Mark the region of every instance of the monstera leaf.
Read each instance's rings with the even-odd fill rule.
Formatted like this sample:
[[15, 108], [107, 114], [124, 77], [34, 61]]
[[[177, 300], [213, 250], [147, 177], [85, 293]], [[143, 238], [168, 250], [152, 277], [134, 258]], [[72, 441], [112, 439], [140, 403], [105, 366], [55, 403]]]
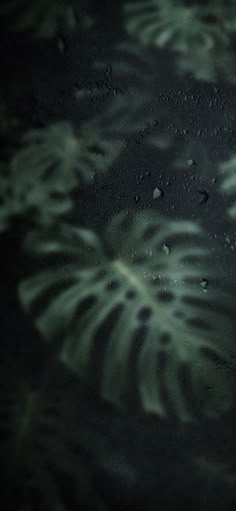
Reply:
[[96, 172], [104, 172], [111, 160], [117, 156], [119, 150], [117, 144], [104, 140], [100, 140], [96, 130], [98, 126], [93, 119], [92, 124], [85, 123], [77, 134], [70, 122], [61, 122], [53, 124], [45, 128], [32, 130], [26, 133], [23, 138], [22, 148], [16, 153], [9, 165], [8, 170], [5, 164], [1, 177], [0, 206], [1, 230], [7, 229], [13, 216], [26, 214], [30, 211], [34, 212], [37, 222], [43, 224], [52, 222], [56, 216], [62, 214], [70, 209], [73, 204], [69, 194], [75, 187], [83, 182], [87, 184], [92, 181]]
[[133, 35], [144, 44], [152, 44], [161, 48], [166, 47], [177, 52], [179, 56], [179, 69], [183, 71], [191, 71], [197, 79], [206, 80], [215, 80], [219, 71], [226, 73], [235, 81], [235, 69], [232, 46], [236, 28], [236, 15], [234, 2], [230, 1], [226, 4], [221, 0], [217, 1], [211, 0], [207, 1], [203, 4], [196, 1], [190, 2], [175, 2], [175, 0], [151, 0], [145, 1], [141, 0], [137, 2], [126, 2], [124, 9], [126, 28], [129, 34]]
[[[234, 195], [236, 191], [236, 156], [232, 156], [229, 160], [220, 164], [219, 168], [220, 172], [223, 177], [221, 188], [223, 192], [227, 195]], [[236, 203], [234, 202], [228, 209], [228, 213], [234, 220], [236, 217]]]
[[126, 98], [122, 96], [116, 98], [101, 112], [82, 122], [77, 129], [70, 122], [58, 122], [41, 129], [32, 129], [23, 136], [22, 146], [13, 157], [9, 165], [1, 164], [2, 168], [0, 180], [0, 231], [6, 230], [11, 224], [12, 217], [31, 216], [36, 224], [49, 224], [55, 221], [56, 217], [68, 211], [73, 205], [70, 194], [75, 188], [92, 183], [96, 175], [107, 172], [112, 164], [126, 147], [128, 135], [134, 134], [137, 129], [137, 120], [132, 112], [139, 106], [139, 100], [135, 97]]
[[[220, 303], [220, 292], [214, 291], [214, 283], [218, 284], [211, 266], [207, 267], [207, 250], [201, 229], [194, 223], [186, 221], [170, 221], [161, 218], [155, 213], [144, 212], [137, 214], [122, 212], [110, 222], [101, 237], [91, 230], [77, 228], [70, 225], [62, 225], [47, 232], [32, 233], [27, 238], [25, 248], [38, 256], [44, 267], [37, 275], [21, 283], [19, 291], [21, 301], [25, 309], [31, 312], [40, 331], [47, 338], [55, 342], [61, 358], [66, 364], [87, 381], [97, 386], [102, 396], [119, 406], [132, 405], [162, 415], [173, 412], [183, 419], [187, 419], [196, 414], [217, 415], [229, 407], [232, 399], [231, 374], [217, 370], [230, 361], [235, 348], [231, 333], [231, 323], [226, 310], [222, 309]], [[51, 264], [46, 270], [45, 264]]]
[[52, 216], [63, 213], [71, 207], [71, 201], [69, 195], [70, 191], [74, 188], [76, 181], [73, 169], [77, 157], [76, 150], [77, 149], [76, 142], [71, 125], [64, 123], [53, 125], [48, 128], [36, 130], [31, 130], [24, 135], [22, 141], [22, 147], [15, 155], [9, 163], [8, 169], [4, 168], [4, 173], [1, 177], [2, 182], [1, 193], [1, 215], [5, 220], [6, 225], [10, 223], [11, 216], [24, 214], [28, 211], [33, 209], [41, 222], [50, 221]]
[[[104, 511], [104, 507], [93, 487], [89, 466], [91, 458], [86, 459], [86, 438], [84, 420], [80, 407], [81, 391], [77, 390], [78, 381], [72, 379], [62, 367], [50, 369], [39, 385], [32, 384], [25, 374], [25, 367], [17, 362], [4, 361], [1, 366], [0, 387], [0, 443], [1, 457], [0, 461], [2, 481], [1, 488], [1, 497], [9, 498], [8, 504], [10, 509], [12, 502], [14, 509], [36, 509], [44, 511], [58, 510], [65, 511], [72, 508], [93, 509]], [[92, 439], [96, 442], [96, 430], [91, 428], [89, 439], [92, 452]]]
[[78, 0], [64, 1], [66, 0], [53, 0], [49, 3], [45, 0], [40, 0], [36, 3], [33, 3], [28, 0], [3, 0], [0, 9], [0, 15], [6, 20], [8, 20], [13, 28], [19, 31], [28, 31], [32, 33], [37, 37], [48, 39], [55, 37], [63, 31], [72, 32], [79, 27], [89, 28], [93, 24], [93, 20], [85, 14], [84, 10]]

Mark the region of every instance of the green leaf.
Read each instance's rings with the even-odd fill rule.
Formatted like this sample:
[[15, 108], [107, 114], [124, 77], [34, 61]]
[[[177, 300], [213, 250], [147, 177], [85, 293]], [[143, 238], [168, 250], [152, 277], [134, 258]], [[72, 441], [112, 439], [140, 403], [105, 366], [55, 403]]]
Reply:
[[124, 3], [124, 11], [125, 27], [128, 33], [140, 41], [142, 45], [151, 45], [163, 48], [168, 47], [177, 54], [178, 70], [183, 73], [191, 72], [196, 79], [210, 81], [216, 79], [219, 72], [235, 83], [236, 73], [234, 59], [234, 50], [233, 46], [236, 28], [236, 18], [234, 2], [229, 2], [227, 6], [222, 0], [210, 0], [204, 3], [192, 2], [169, 0], [141, 0], [136, 2], [128, 1]]
[[40, 129], [32, 129], [25, 134], [22, 141], [22, 147], [17, 152], [4, 170], [0, 179], [1, 188], [0, 195], [0, 230], [7, 230], [13, 217], [28, 215], [33, 218], [37, 224], [48, 224], [54, 222], [56, 217], [65, 213], [72, 207], [73, 203], [70, 195], [72, 191], [83, 183], [87, 185], [94, 179], [95, 174], [106, 171], [113, 160], [118, 156], [121, 146], [120, 142], [103, 139], [100, 132], [104, 119], [97, 116], [96, 118], [83, 124], [77, 132], [69, 122], [59, 122]]
[[60, 356], [63, 361], [87, 381], [98, 385], [101, 396], [119, 406], [134, 405], [163, 416], [171, 412], [185, 421], [195, 415], [216, 416], [226, 410], [232, 403], [231, 374], [217, 371], [219, 364], [229, 363], [235, 353], [235, 344], [232, 338], [232, 324], [226, 306], [227, 299], [217, 287], [218, 282], [206, 243], [201, 229], [196, 223], [185, 221], [170, 221], [160, 218], [155, 212], [144, 212], [137, 214], [123, 212], [113, 218], [100, 238], [92, 231], [67, 225], [60, 226], [57, 231], [35, 232], [28, 236], [25, 246], [29, 253], [37, 255], [49, 268], [21, 283], [19, 290], [20, 298], [24, 308], [32, 314], [41, 333], [51, 341], [61, 340]]
[[33, 3], [28, 0], [3, 0], [0, 9], [0, 14], [3, 19], [9, 20], [11, 27], [19, 31], [26, 31], [30, 32], [36, 37], [47, 39], [53, 38], [62, 32], [74, 32], [78, 27], [89, 28], [93, 25], [93, 20], [83, 10], [78, 0], [64, 1], [51, 0], [51, 3], [44, 0], [40, 0], [36, 3]]
[[[23, 509], [41, 509], [50, 511], [54, 509], [65, 511], [69, 508], [71, 500], [83, 509], [92, 509], [96, 507], [99, 511], [106, 511], [97, 494], [92, 482], [92, 467], [90, 467], [90, 455], [95, 453], [95, 445], [99, 444], [99, 437], [92, 423], [92, 418], [84, 417], [81, 386], [76, 378], [71, 378], [63, 366], [45, 367], [45, 376], [39, 384], [33, 386], [25, 374], [25, 368], [22, 363], [5, 361], [1, 364], [0, 387], [0, 433], [1, 469], [2, 481], [1, 496], [5, 493]], [[83, 454], [88, 452], [88, 458]]]
[[[223, 193], [230, 197], [235, 198], [234, 197], [236, 193], [236, 156], [232, 156], [229, 160], [224, 162], [220, 164], [219, 168], [222, 178], [221, 188]], [[235, 219], [236, 217], [236, 202], [234, 202], [228, 209], [228, 213], [231, 218]]]

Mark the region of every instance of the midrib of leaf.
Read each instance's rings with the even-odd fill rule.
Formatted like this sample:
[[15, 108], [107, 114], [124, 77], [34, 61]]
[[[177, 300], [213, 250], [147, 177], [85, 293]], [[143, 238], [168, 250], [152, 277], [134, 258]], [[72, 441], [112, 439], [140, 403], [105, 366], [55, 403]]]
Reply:
[[150, 298], [149, 293], [147, 293], [146, 289], [137, 277], [137, 275], [132, 272], [129, 266], [120, 259], [117, 259], [112, 263], [116, 270], [124, 276], [129, 281], [131, 285], [137, 289], [141, 294], [145, 295], [145, 296], [149, 302]]
[[[119, 273], [121, 273], [127, 280], [144, 298], [146, 302], [146, 303], [150, 304], [155, 311], [156, 311], [158, 315], [160, 313], [161, 303], [157, 305], [151, 293], [148, 288], [142, 283], [141, 279], [138, 278], [137, 274], [132, 271], [130, 267], [127, 263], [120, 259], [118, 259], [113, 262], [113, 265]], [[166, 308], [162, 307], [164, 311], [164, 309]]]

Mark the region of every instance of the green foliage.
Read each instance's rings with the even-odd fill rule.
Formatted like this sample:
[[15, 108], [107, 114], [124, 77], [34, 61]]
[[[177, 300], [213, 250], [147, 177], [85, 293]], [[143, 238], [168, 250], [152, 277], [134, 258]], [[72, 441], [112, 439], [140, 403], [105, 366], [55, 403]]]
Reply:
[[[229, 196], [235, 195], [236, 189], [236, 157], [234, 154], [230, 159], [224, 162], [219, 165], [219, 169], [222, 177], [222, 181], [221, 188], [224, 194], [228, 195]], [[234, 202], [228, 209], [228, 213], [234, 220], [236, 217], [236, 203]]]
[[[196, 414], [214, 416], [227, 409], [232, 403], [231, 374], [217, 370], [220, 365], [229, 363], [235, 353], [230, 320], [220, 307], [220, 298], [225, 299], [215, 288], [216, 281], [212, 265], [207, 264], [208, 252], [201, 228], [192, 222], [184, 221], [171, 222], [151, 212], [135, 214], [122, 212], [110, 222], [101, 238], [93, 231], [64, 224], [52, 230], [30, 233], [24, 247], [50, 266], [35, 276], [21, 283], [19, 290], [20, 299], [25, 309], [33, 314], [37, 326], [44, 336], [54, 342], [60, 338], [60, 358], [87, 381], [92, 382], [98, 378], [101, 396], [121, 407], [138, 399], [137, 405], [150, 412], [165, 416], [170, 410], [184, 421]], [[196, 407], [195, 412], [191, 409], [192, 399], [192, 388]], [[209, 288], [202, 287], [202, 282], [210, 282]], [[183, 373], [187, 379], [183, 388]]]
[[10, 226], [12, 218], [29, 214], [33, 216], [37, 224], [49, 224], [54, 221], [56, 217], [68, 211], [72, 206], [72, 201], [70, 197], [70, 192], [83, 183], [87, 184], [92, 181], [97, 172], [104, 172], [113, 159], [118, 155], [120, 148], [120, 143], [102, 139], [99, 133], [99, 116], [91, 122], [84, 123], [80, 130], [76, 131], [69, 122], [60, 122], [52, 124], [45, 128], [29, 130], [24, 136], [22, 142], [22, 148], [16, 152], [9, 165], [3, 164], [0, 181], [1, 186], [0, 195], [0, 231], [6, 230]]
[[34, 36], [46, 39], [50, 39], [61, 34], [62, 31], [72, 32], [82, 27], [86, 28], [90, 28], [93, 23], [93, 19], [86, 15], [79, 0], [52, 0], [49, 2], [46, 0], [40, 0], [37, 2], [32, 2], [29, 0], [3, 0], [0, 9], [0, 15], [5, 20], [9, 22], [13, 29], [20, 31], [26, 31], [31, 32]]
[[190, 2], [170, 0], [151, 0], [145, 1], [141, 0], [137, 2], [127, 2], [124, 8], [125, 22], [128, 33], [135, 36], [143, 44], [152, 44], [161, 48], [166, 47], [176, 52], [178, 56], [178, 67], [181, 72], [191, 71], [195, 78], [202, 80], [215, 80], [220, 72], [225, 75], [234, 82], [236, 76], [234, 60], [234, 50], [233, 46], [236, 30], [236, 13], [234, 1], [225, 2], [221, 0], [209, 0], [204, 3], [196, 1]]
[[78, 156], [78, 144], [72, 129], [69, 123], [59, 123], [43, 129], [33, 129], [26, 133], [23, 137], [21, 149], [17, 151], [7, 167], [6, 164], [1, 179], [1, 230], [7, 227], [11, 220], [11, 217], [24, 214], [30, 211], [33, 211], [38, 221], [44, 223], [50, 222], [53, 217], [66, 211], [71, 207], [71, 202], [68, 194], [72, 190], [76, 183], [74, 169]]
[[[36, 384], [26, 377], [23, 363], [6, 361], [1, 365], [0, 386], [0, 428], [1, 436], [0, 440], [1, 462], [1, 502], [5, 498], [9, 507], [17, 510], [32, 509], [38, 509], [46, 511], [66, 511], [77, 506], [85, 510], [94, 510], [105, 511], [104, 507], [93, 487], [89, 465], [90, 461], [89, 453], [87, 460], [85, 454], [88, 449], [88, 438], [81, 413], [82, 406], [81, 401], [82, 394], [77, 380], [69, 377], [68, 373], [60, 366], [49, 367], [41, 382]], [[96, 441], [96, 430], [89, 439], [91, 452], [92, 448], [91, 440], [93, 437], [95, 451]]]

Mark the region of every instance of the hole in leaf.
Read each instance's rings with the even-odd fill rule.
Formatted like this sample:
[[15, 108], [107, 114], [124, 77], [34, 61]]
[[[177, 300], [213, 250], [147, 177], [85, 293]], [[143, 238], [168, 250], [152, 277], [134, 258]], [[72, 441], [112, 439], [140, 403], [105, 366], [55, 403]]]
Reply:
[[65, 196], [66, 195], [62, 192], [55, 191], [52, 191], [49, 193], [49, 197], [54, 200], [58, 201], [59, 200], [64, 200]]
[[97, 297], [94, 295], [88, 295], [79, 303], [76, 309], [75, 315], [77, 316], [81, 316], [87, 313], [94, 305], [97, 301]]
[[143, 240], [146, 241], [152, 239], [160, 230], [160, 226], [158, 225], [149, 225], [145, 231], [144, 230], [143, 236]]
[[174, 312], [174, 316], [177, 318], [181, 318], [180, 319], [184, 318], [184, 313], [181, 311], [179, 310]]
[[133, 290], [128, 290], [125, 295], [126, 298], [129, 299], [134, 299], [137, 295], [137, 293]]
[[63, 281], [60, 281], [56, 282], [49, 287], [48, 287], [46, 291], [44, 291], [37, 295], [36, 299], [30, 303], [30, 311], [33, 317], [40, 317], [46, 307], [47, 303], [49, 304], [59, 295], [64, 292], [65, 292], [66, 288], [74, 284], [74, 279], [63, 279]]
[[158, 371], [163, 374], [166, 367], [167, 361], [167, 354], [164, 350], [160, 350], [158, 353], [157, 360]]
[[217, 25], [219, 20], [218, 21], [218, 17], [212, 14], [207, 14], [203, 16], [202, 15], [201, 20], [205, 23], [210, 24]]
[[208, 331], [213, 329], [212, 328], [209, 323], [199, 318], [191, 318], [187, 320], [186, 321], [186, 322], [189, 326], [198, 328], [208, 330]]
[[203, 355], [209, 359], [214, 363], [218, 365], [226, 363], [224, 358], [211, 349], [207, 347], [202, 347], [201, 346], [200, 351]]
[[101, 367], [103, 367], [104, 358], [108, 343], [109, 343], [109, 339], [112, 334], [112, 332], [120, 318], [124, 309], [124, 303], [119, 303], [110, 310], [105, 318], [98, 325], [94, 335], [93, 342], [93, 349], [90, 358], [89, 368], [88, 371], [91, 376], [91, 380], [92, 385], [99, 386], [101, 381], [102, 374]]
[[115, 280], [110, 281], [107, 285], [106, 288], [108, 291], [112, 291], [118, 289], [120, 286], [119, 282]]
[[114, 329], [115, 324], [119, 319], [122, 313], [124, 308], [124, 304], [118, 304], [114, 307], [113, 307], [105, 318], [100, 324], [97, 329], [95, 336], [95, 337], [97, 341], [100, 335], [104, 338], [104, 337], [107, 338], [111, 334], [113, 327]]
[[159, 340], [160, 344], [164, 345], [168, 345], [171, 341], [172, 337], [171, 339], [171, 334], [167, 332], [162, 333], [159, 337]]
[[170, 291], [160, 291], [157, 296], [160, 301], [167, 303], [173, 301], [175, 298], [175, 294]]
[[139, 311], [137, 315], [137, 319], [141, 321], [146, 321], [150, 318], [153, 313], [153, 310], [149, 307], [142, 307]]

